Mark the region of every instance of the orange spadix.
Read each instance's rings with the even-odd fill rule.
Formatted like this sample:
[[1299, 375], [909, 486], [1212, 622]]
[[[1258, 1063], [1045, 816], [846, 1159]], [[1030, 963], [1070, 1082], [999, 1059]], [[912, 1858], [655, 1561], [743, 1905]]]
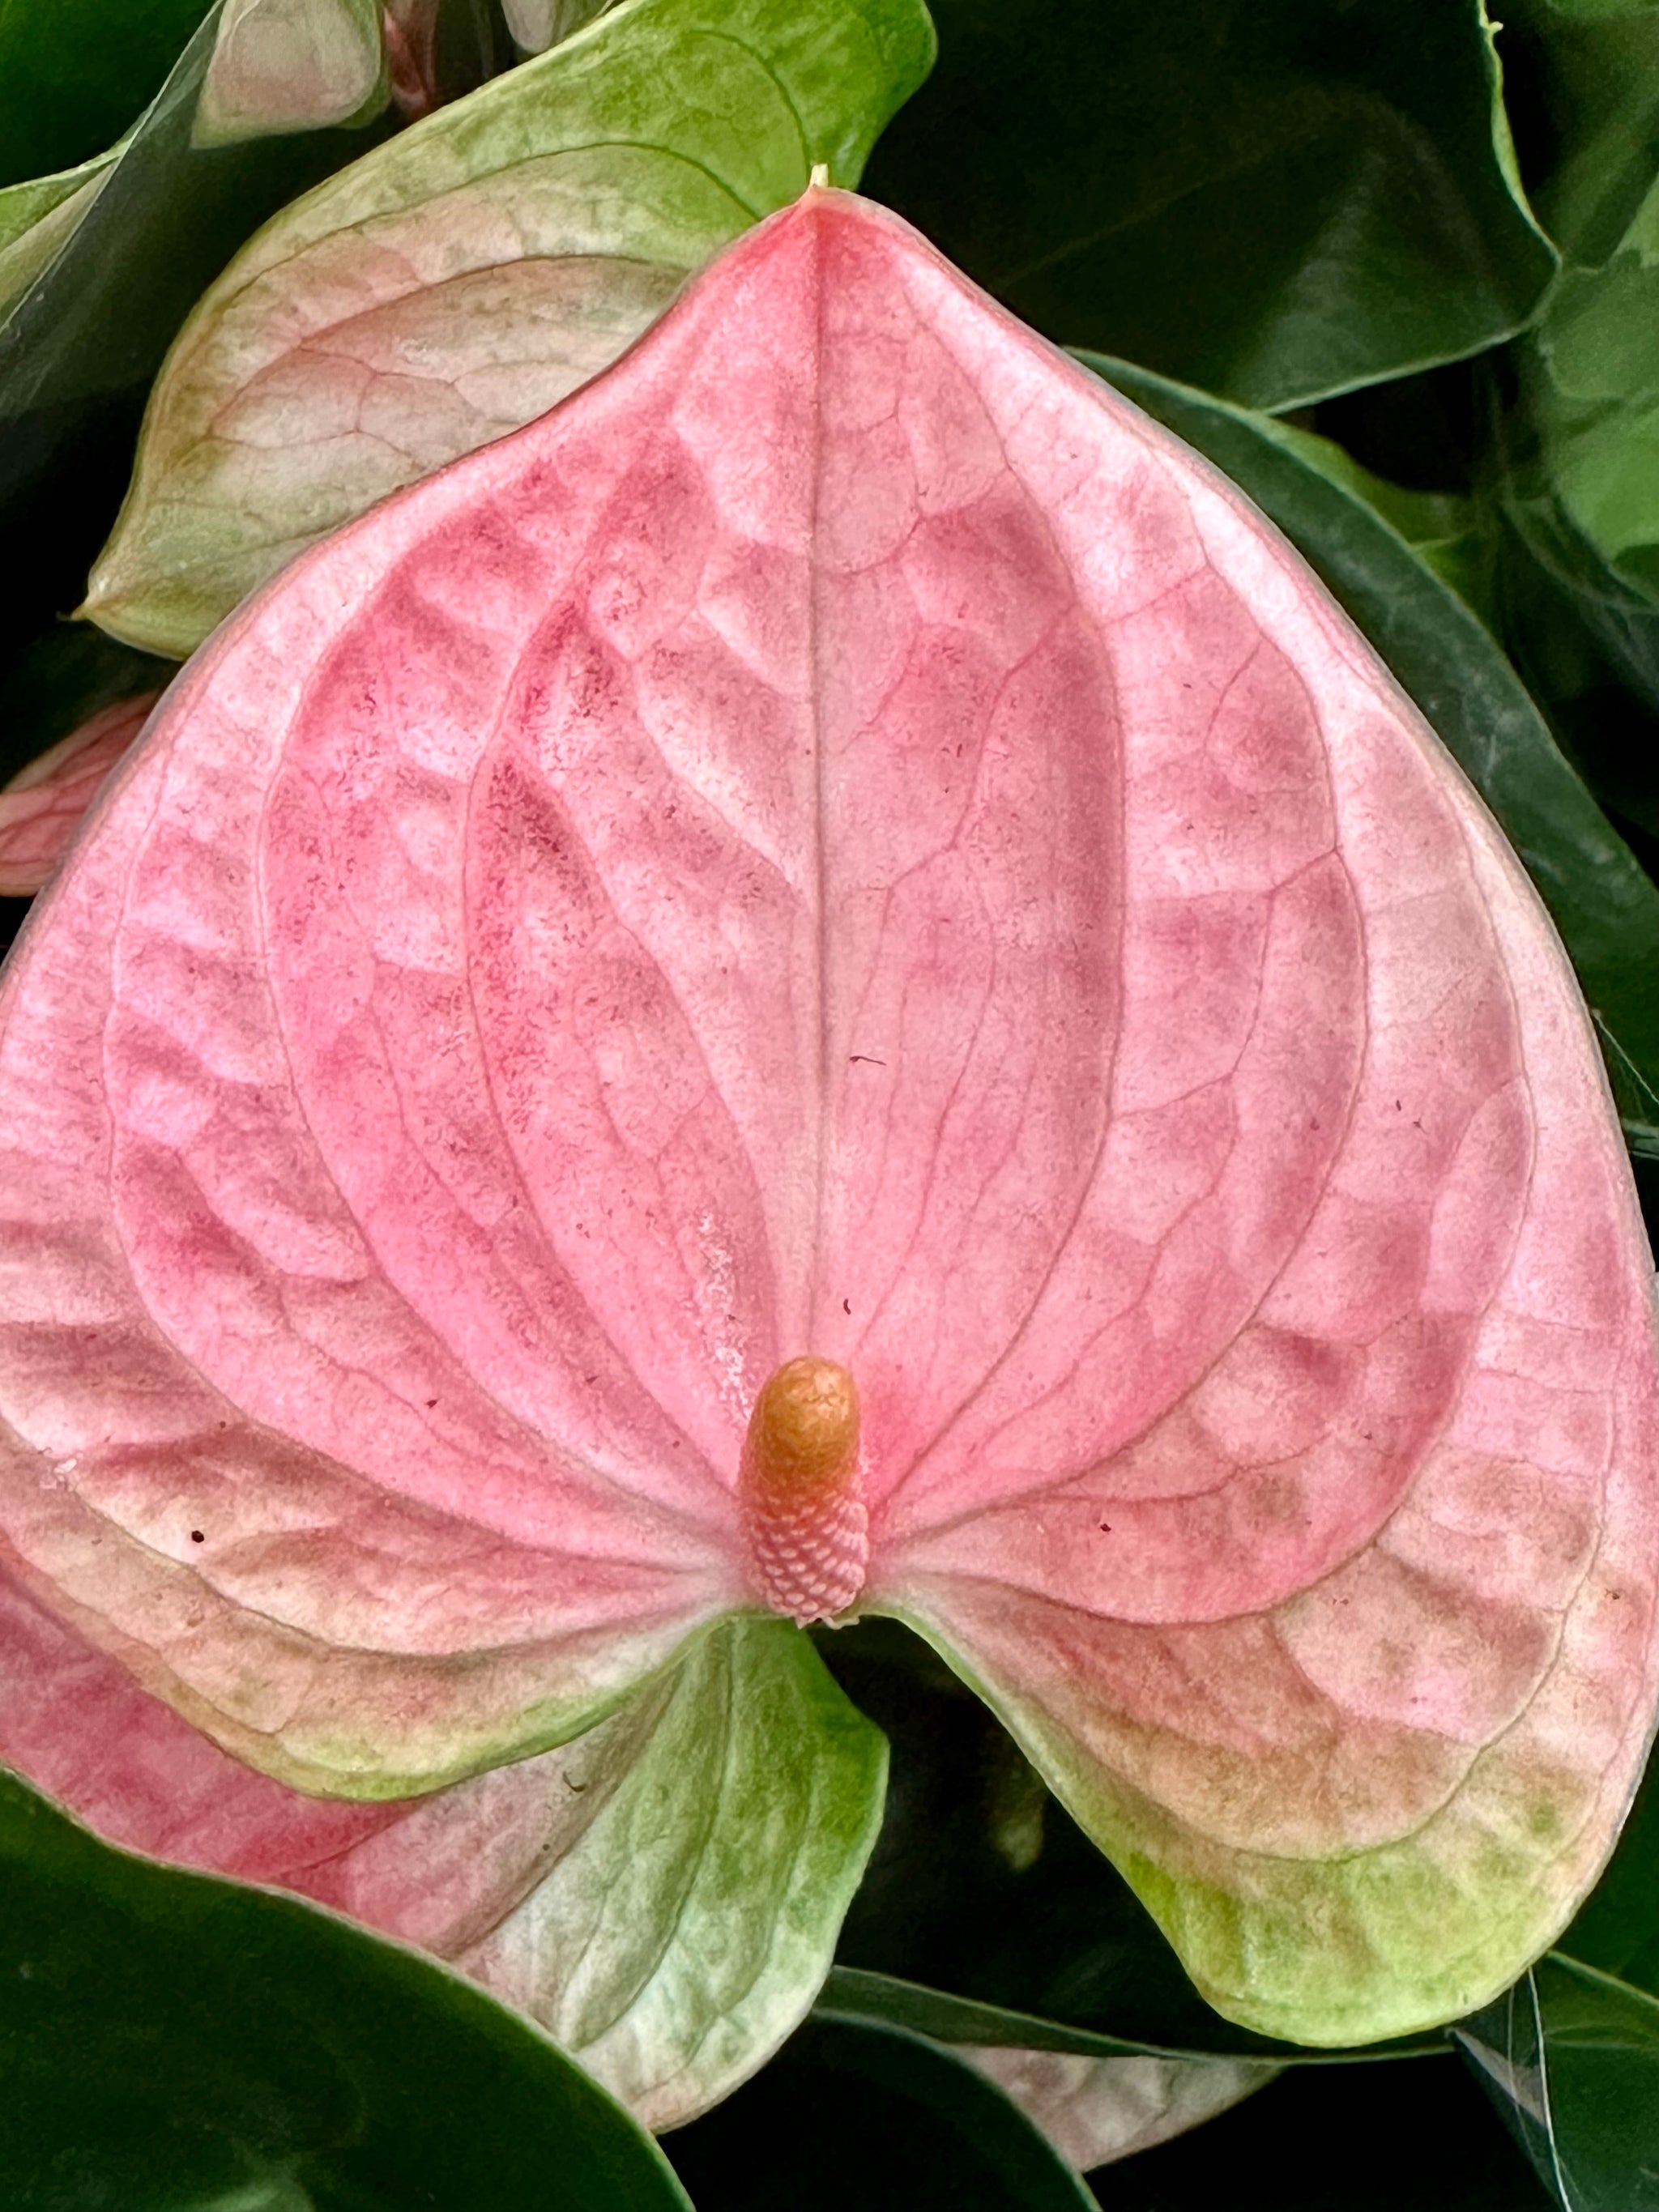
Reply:
[[744, 1528], [757, 1595], [773, 1609], [805, 1623], [838, 1614], [853, 1601], [862, 1584], [867, 1559], [866, 1518], [859, 1483], [860, 1413], [852, 1375], [835, 1362], [809, 1354], [784, 1363], [767, 1379], [752, 1408], [740, 1466], [739, 1486]]

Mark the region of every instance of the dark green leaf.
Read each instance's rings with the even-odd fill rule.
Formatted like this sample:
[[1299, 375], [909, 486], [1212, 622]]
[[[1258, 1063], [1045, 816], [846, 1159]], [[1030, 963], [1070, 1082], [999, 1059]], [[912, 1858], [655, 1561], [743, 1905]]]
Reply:
[[1272, 434], [1314, 469], [1375, 510], [1437, 574], [1491, 626], [1496, 615], [1492, 602], [1492, 553], [1488, 534], [1474, 501], [1462, 495], [1405, 489], [1372, 473], [1332, 439], [1275, 422]]
[[1653, 2212], [1659, 2205], [1659, 1762], [1651, 1762], [1616, 1850], [1601, 1881], [1554, 1950], [1500, 2002], [1457, 2027], [1456, 2038], [1566, 2212]]
[[1511, 535], [1504, 559], [1504, 632], [1511, 651], [1596, 790], [1616, 811], [1653, 837], [1659, 828], [1659, 374], [1653, 367], [1659, 328], [1659, 13], [1645, 0], [1517, 0], [1515, 28], [1523, 150], [1547, 217], [1570, 258], [1535, 329], [1517, 355], [1520, 405], [1494, 412], [1503, 511]]
[[1231, 2057], [1274, 2072], [1286, 2064], [1322, 2066], [1388, 2062], [1443, 2054], [1446, 2037], [1437, 2032], [1353, 2050], [1309, 2049], [1251, 2035], [1218, 2020], [1192, 2041], [1178, 2045], [1090, 2030], [1040, 2015], [957, 1996], [942, 1990], [855, 1968], [837, 1966], [827, 1979], [814, 2009], [817, 2016], [901, 2028], [940, 2043], [1018, 2048], [1103, 2058], [1148, 2056], [1195, 2062]]
[[152, 98], [205, 12], [210, 0], [6, 0], [0, 7], [0, 186], [68, 168], [98, 154], [117, 139]]
[[1522, 94], [1540, 119], [1527, 134], [1528, 156], [1549, 221], [1569, 259], [1520, 358], [1525, 468], [1510, 470], [1510, 495], [1553, 512], [1554, 521], [1590, 549], [1614, 586], [1659, 606], [1659, 12], [1644, 0], [1522, 0], [1518, 25]]
[[[0, 328], [0, 420], [10, 423], [34, 410], [59, 410], [88, 397], [122, 392], [147, 381], [185, 308], [249, 230], [295, 191], [362, 151], [362, 134], [325, 131], [224, 149], [192, 148], [191, 138], [198, 92], [214, 44], [216, 9], [198, 33], [131, 138], [70, 240], [39, 280], [9, 308]], [[8, 489], [21, 464], [14, 454], [0, 481]]]
[[1089, 2212], [1091, 2193], [1014, 2105], [977, 2071], [914, 2036], [881, 2028], [816, 2021], [799, 2032], [769, 2068], [714, 2113], [668, 2137], [665, 2148], [702, 2212]]
[[1605, 805], [1650, 836], [1659, 835], [1659, 605], [1615, 574], [1530, 469], [1510, 469], [1499, 506], [1505, 529], [1501, 561], [1502, 634], [1527, 683], [1546, 708], [1573, 757]]
[[1659, 893], [1565, 757], [1508, 660], [1468, 606], [1364, 501], [1310, 466], [1274, 424], [1124, 363], [1094, 358], [1090, 365], [1224, 469], [1289, 536], [1377, 649], [1487, 802], [1530, 873], [1564, 939], [1595, 1018], [1623, 1109], [1645, 1122], [1659, 1107]]
[[1458, 2038], [1565, 2212], [1652, 2212], [1659, 2204], [1659, 2002], [1645, 1993], [1566, 1956], [1552, 1953], [1500, 2002], [1461, 2027]]
[[1659, 605], [1659, 184], [1649, 191], [1611, 259], [1595, 269], [1565, 270], [1524, 354], [1524, 387], [1538, 445], [1537, 470], [1571, 523], [1624, 584]]
[[1355, 495], [1381, 514], [1395, 531], [1419, 551], [1464, 535], [1475, 526], [1472, 501], [1455, 494], [1409, 489], [1386, 481], [1362, 465], [1334, 441], [1287, 423], [1273, 422], [1270, 432], [1275, 440], [1328, 479]]
[[0, 314], [23, 293], [52, 259], [84, 215], [87, 207], [119, 152], [118, 145], [71, 169], [0, 189]]
[[52, 623], [13, 654], [0, 672], [0, 785], [10, 780], [19, 771], [107, 705], [163, 688], [177, 671], [175, 664], [123, 647], [90, 625]]
[[1556, 1948], [1561, 1954], [1625, 1982], [1647, 1996], [1659, 1999], [1659, 1760], [1652, 1760], [1613, 1855], [1598, 1885]]
[[0, 2170], [7, 2212], [686, 2212], [685, 2200], [658, 2151], [625, 2113], [530, 2025], [441, 1967], [295, 1899], [152, 1865], [102, 1845], [17, 1782], [0, 1775], [0, 1869], [7, 1905], [0, 1923]]
[[[118, 466], [128, 459], [144, 388], [190, 304], [247, 234], [279, 204], [362, 149], [363, 134], [335, 130], [258, 141], [224, 149], [193, 149], [190, 139], [197, 94], [212, 41], [214, 17], [209, 16], [53, 259], [0, 317], [0, 547], [10, 596], [6, 612], [27, 631], [46, 614], [75, 605], [76, 580], [53, 558], [59, 540], [83, 570], [118, 496]], [[101, 476], [88, 482], [88, 456], [100, 457]]]
[[1506, 76], [1514, 89], [1519, 148], [1533, 203], [1551, 234], [1576, 262], [1595, 265], [1613, 252], [1659, 167], [1659, 13], [1649, 0], [1506, 0], [1502, 11]]
[[866, 189], [912, 219], [969, 274], [1060, 342], [1098, 346], [1262, 407], [1286, 407], [1490, 346], [1524, 325], [1551, 276], [1554, 258], [1515, 185], [1489, 31], [1478, 0], [1402, 0], [1310, 5], [1308, 0], [1106, 0], [1064, 8], [1041, 0], [934, 0], [941, 54], [933, 78], [890, 129], [870, 165]]
[[857, 1968], [837, 1966], [832, 1970], [813, 2008], [817, 2017], [900, 2028], [945, 2044], [998, 2045], [1103, 2057], [1146, 2054], [1170, 2055], [1160, 2046], [1082, 2029], [1036, 2015], [951, 1995], [940, 1990]]

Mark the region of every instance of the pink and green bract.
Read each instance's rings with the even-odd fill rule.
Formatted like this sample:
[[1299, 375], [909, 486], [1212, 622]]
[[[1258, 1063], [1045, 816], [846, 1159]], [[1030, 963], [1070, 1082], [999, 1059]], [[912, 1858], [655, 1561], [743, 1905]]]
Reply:
[[[3, 998], [0, 1540], [21, 1584], [228, 1753], [300, 1790], [379, 1800], [434, 1790], [574, 1736], [734, 1608], [908, 1620], [975, 1686], [1151, 1907], [1212, 2002], [1264, 2031], [1334, 2044], [1440, 2021], [1493, 1995], [1560, 1929], [1611, 1848], [1653, 1720], [1658, 1521], [1650, 1261], [1571, 970], [1517, 865], [1431, 733], [1293, 555], [1224, 482], [981, 296], [893, 217], [818, 189], [733, 246], [619, 367], [541, 421], [396, 497], [301, 560], [227, 625], [178, 683], [17, 950]], [[805, 1475], [750, 1427], [769, 1377], [803, 1357], [842, 1408]]]
[[106, 775], [137, 736], [157, 695], [153, 690], [102, 708], [33, 762], [0, 789], [0, 896], [32, 896], [41, 888], [64, 853]]

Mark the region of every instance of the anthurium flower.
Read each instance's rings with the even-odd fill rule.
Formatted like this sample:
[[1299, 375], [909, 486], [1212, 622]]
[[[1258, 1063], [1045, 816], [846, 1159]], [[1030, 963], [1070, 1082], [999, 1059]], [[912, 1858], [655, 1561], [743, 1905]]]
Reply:
[[229, 1753], [298, 1790], [377, 1802], [440, 1789], [579, 1737], [733, 1619], [908, 1620], [975, 1685], [1152, 1908], [1212, 2002], [1254, 2027], [1323, 2044], [1393, 2033], [1463, 2011], [1505, 1984], [1563, 1923], [1610, 1848], [1653, 1722], [1657, 1540], [1650, 1267], [1589, 1030], [1565, 960], [1517, 864], [1433, 737], [1297, 558], [1237, 493], [1106, 388], [1013, 322], [882, 210], [820, 189], [733, 246], [617, 368], [529, 428], [456, 463], [307, 555], [225, 627], [176, 683], [17, 948], [0, 1006], [6, 1265], [0, 1319], [0, 1539], [21, 1586]]
[[956, 2046], [955, 2055], [977, 2066], [1013, 2100], [1080, 2174], [1149, 2149], [1212, 2118], [1273, 2079], [1282, 2069], [1269, 2063], [1242, 2059], [1194, 2060], [1150, 2055], [1105, 2057], [1004, 2046]]
[[524, 52], [539, 52], [575, 31], [604, 10], [610, 0], [503, 0], [503, 12], [514, 42]]
[[191, 135], [199, 145], [219, 145], [265, 134], [368, 121], [385, 106], [388, 90], [380, 0], [224, 0]]
[[[128, 499], [90, 578], [84, 613], [127, 641], [183, 659], [243, 598], [301, 550], [393, 490], [537, 416], [611, 362], [655, 319], [690, 276], [754, 222], [796, 198], [816, 166], [853, 185], [882, 126], [927, 74], [936, 40], [923, 0], [626, 0], [607, 11], [585, 0], [529, 0], [507, 14], [515, 36], [542, 52], [378, 146], [276, 214], [209, 286], [179, 332], [150, 396]], [[375, 40], [372, 0], [254, 0], [232, 43], [278, 66], [299, 101], [310, 78], [301, 49], [340, 43], [352, 22]], [[422, 0], [402, 0], [400, 36], [388, 38], [393, 94], [407, 107]], [[285, 106], [239, 67], [234, 99], [260, 112]]]
[[389, 90], [393, 103], [406, 119], [418, 119], [441, 103], [437, 56], [440, 0], [386, 0], [382, 9], [382, 32]]

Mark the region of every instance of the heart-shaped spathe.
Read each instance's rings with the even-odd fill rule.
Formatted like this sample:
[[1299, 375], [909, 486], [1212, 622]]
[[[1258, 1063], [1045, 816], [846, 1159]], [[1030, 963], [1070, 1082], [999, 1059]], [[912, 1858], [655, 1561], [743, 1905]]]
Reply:
[[[892, 217], [818, 190], [734, 246], [619, 368], [548, 417], [393, 500], [294, 566], [181, 678], [12, 963], [0, 1040], [8, 1257], [0, 1320], [0, 1533], [22, 1578], [234, 1753], [302, 1787], [377, 1796], [432, 1787], [572, 1735], [725, 1611], [769, 1600], [811, 1617], [813, 1545], [830, 1530], [833, 1606], [908, 1619], [977, 1685], [1157, 1912], [1207, 1995], [1238, 2019], [1316, 2042], [1391, 2033], [1481, 2002], [1550, 1939], [1603, 1859], [1632, 1788], [1655, 1705], [1655, 1364], [1645, 1245], [1571, 973], [1517, 866], [1431, 735], [1277, 535], [1203, 464], [993, 307]], [[803, 1355], [855, 1387], [860, 1433], [783, 1533], [811, 1570], [785, 1602], [769, 1545], [794, 1509], [748, 1431], [769, 1378]]]

